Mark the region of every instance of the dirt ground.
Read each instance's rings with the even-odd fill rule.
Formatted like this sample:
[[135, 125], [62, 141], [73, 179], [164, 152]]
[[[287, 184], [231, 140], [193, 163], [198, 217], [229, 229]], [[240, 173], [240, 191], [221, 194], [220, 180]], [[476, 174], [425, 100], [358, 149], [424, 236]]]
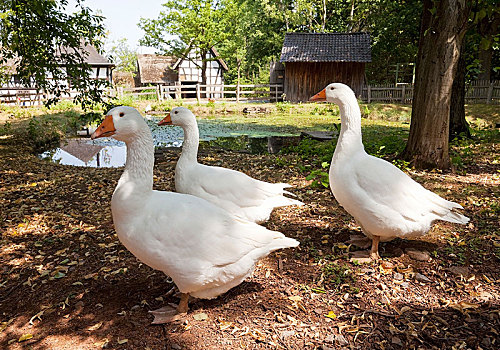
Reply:
[[[179, 300], [175, 294], [165, 294], [174, 286], [168, 277], [142, 264], [121, 245], [114, 232], [110, 209], [110, 198], [122, 169], [98, 169], [64, 166], [39, 160], [12, 138], [2, 137], [0, 143], [0, 349], [11, 349], [341, 349], [500, 349], [500, 238], [498, 228], [499, 164], [480, 156], [464, 175], [449, 173], [412, 171], [410, 175], [429, 189], [464, 206], [471, 222], [464, 226], [438, 222], [429, 235], [415, 240], [397, 240], [381, 244], [382, 262], [364, 264], [352, 258], [353, 251], [359, 251], [363, 242], [352, 241], [351, 236], [361, 234], [360, 228], [336, 202], [328, 189], [311, 189], [293, 155], [257, 155], [209, 150], [200, 155], [200, 162], [244, 171], [253, 177], [272, 182], [288, 182], [294, 186], [293, 192], [307, 205], [276, 209], [265, 226], [301, 241], [300, 247], [274, 253], [258, 264], [254, 276], [215, 300], [193, 300], [185, 322], [165, 325], [151, 325], [152, 316], [148, 311]], [[167, 151], [156, 160], [154, 185], [157, 190], [172, 190], [174, 169], [179, 152]], [[492, 152], [498, 152], [498, 144], [492, 146]]]

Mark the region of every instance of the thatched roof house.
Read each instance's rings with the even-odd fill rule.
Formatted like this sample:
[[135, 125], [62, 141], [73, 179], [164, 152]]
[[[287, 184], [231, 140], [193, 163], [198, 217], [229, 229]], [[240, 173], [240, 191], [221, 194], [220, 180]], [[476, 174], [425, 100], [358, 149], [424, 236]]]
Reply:
[[279, 62], [285, 63], [285, 74], [284, 91], [286, 100], [293, 101], [306, 101], [313, 95], [332, 82], [341, 82], [349, 85], [359, 96], [365, 80], [365, 64], [371, 61], [370, 36], [366, 33], [286, 33]]
[[173, 84], [177, 79], [177, 72], [172, 69], [178, 59], [174, 57], [152, 54], [137, 54], [137, 66], [138, 70], [136, 78], [140, 85], [157, 84], [166, 84], [164, 85]]
[[[185, 57], [180, 58], [176, 57], [151, 54], [141, 54], [137, 55], [137, 59], [138, 73], [136, 77], [136, 85], [147, 85], [151, 84], [168, 85], [173, 85], [176, 83], [180, 85], [193, 85], [202, 82], [201, 69], [202, 61], [193, 48], [188, 47]], [[223, 84], [223, 73], [229, 69], [214, 47], [207, 53], [207, 66], [206, 75], [208, 84]]]

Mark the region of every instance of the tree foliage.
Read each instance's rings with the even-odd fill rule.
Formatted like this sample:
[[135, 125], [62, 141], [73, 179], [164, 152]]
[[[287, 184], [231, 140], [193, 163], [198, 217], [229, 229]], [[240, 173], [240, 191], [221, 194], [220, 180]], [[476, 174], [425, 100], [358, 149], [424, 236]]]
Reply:
[[116, 65], [116, 70], [124, 72], [135, 72], [137, 68], [136, 65], [137, 57], [137, 53], [132, 49], [128, 46], [127, 38], [123, 38], [115, 42], [109, 52], [114, 61]]
[[242, 77], [245, 81], [264, 82], [268, 79], [268, 65], [271, 60], [279, 60], [285, 32], [353, 32], [366, 31], [371, 34], [373, 42], [373, 63], [369, 65], [367, 75], [370, 80], [385, 80], [391, 64], [414, 62], [417, 53], [421, 4], [420, 0], [407, 0], [403, 1], [389, 0], [241, 0], [185, 0], [180, 2], [168, 1], [163, 5], [165, 10], [154, 20], [142, 19], [140, 25], [146, 34], [141, 44], [155, 46], [161, 52], [182, 56], [189, 44], [206, 48], [215, 45], [229, 65], [230, 70], [226, 75], [226, 81], [233, 81], [237, 79], [237, 71], [241, 71]]
[[65, 12], [68, 0], [0, 0], [0, 65], [4, 65], [9, 60], [16, 60], [16, 73], [22, 85], [36, 88], [42, 91], [48, 92], [54, 97], [47, 102], [50, 104], [58, 100], [66, 93], [68, 86], [78, 91], [77, 101], [82, 103], [84, 107], [102, 99], [102, 87], [106, 83], [100, 80], [90, 79], [91, 70], [89, 65], [85, 63], [86, 51], [80, 49], [86, 45], [92, 45], [100, 49], [102, 38], [104, 34], [103, 18], [84, 5], [82, 0], [77, 0], [78, 13], [69, 14]]
[[[201, 66], [203, 83], [206, 83], [206, 63], [210, 59], [207, 55], [210, 49], [225, 41], [229, 37], [228, 29], [231, 19], [224, 10], [226, 1], [208, 0], [168, 0], [163, 5], [165, 11], [161, 11], [157, 19], [141, 19], [139, 25], [145, 32], [145, 37], [140, 41], [142, 45], [153, 46], [162, 52], [186, 59], [192, 59], [187, 53], [195, 51], [197, 58], [201, 58]], [[191, 60], [197, 64], [195, 59]]]

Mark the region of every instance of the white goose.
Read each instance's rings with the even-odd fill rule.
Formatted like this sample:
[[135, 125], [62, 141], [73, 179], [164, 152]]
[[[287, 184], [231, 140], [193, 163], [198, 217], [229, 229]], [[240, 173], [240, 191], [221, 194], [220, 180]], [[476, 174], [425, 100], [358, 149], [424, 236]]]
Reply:
[[384, 160], [368, 155], [365, 151], [362, 143], [361, 128], [361, 114], [354, 92], [347, 86], [340, 83], [332, 83], [309, 100], [314, 101], [326, 101], [335, 103], [339, 106], [341, 119], [341, 130], [331, 164], [329, 173], [330, 187], [339, 204], [343, 206], [346, 211], [354, 217], [366, 235], [372, 239], [371, 258], [378, 259], [378, 245], [380, 240], [386, 241], [398, 237], [408, 237], [424, 235], [429, 231], [434, 221], [439, 220], [463, 224], [467, 223], [470, 219], [454, 211], [463, 207], [458, 204], [444, 199], [423, 187], [392, 164]]
[[191, 194], [209, 201], [235, 215], [247, 220], [259, 223], [268, 220], [273, 208], [291, 205], [304, 205], [300, 201], [285, 197], [284, 193], [291, 194], [283, 189], [291, 187], [291, 185], [284, 183], [269, 183], [255, 179], [241, 172], [221, 167], [209, 166], [198, 163], [197, 157], [199, 142], [199, 130], [195, 116], [189, 109], [182, 107], [176, 107], [157, 125], [171, 125], [182, 126], [184, 133], [184, 140], [181, 155], [177, 163], [175, 171], [175, 186], [177, 192]]
[[[150, 129], [138, 111], [133, 108], [124, 106], [111, 109], [102, 123], [92, 135], [92, 139], [110, 136], [127, 144], [127, 157], [124, 171], [112, 196], [111, 207], [114, 225], [119, 239], [128, 250], [144, 263], [155, 269], [160, 270], [172, 278], [182, 294], [177, 313], [188, 312], [188, 294], [196, 297], [209, 299], [214, 298], [240, 283], [252, 273], [256, 261], [277, 249], [298, 246], [298, 241], [286, 237], [280, 232], [271, 231], [254, 223], [235, 218], [224, 210], [203, 199], [190, 195], [153, 190], [154, 145]], [[174, 310], [164, 313], [156, 313], [154, 323], [161, 323], [171, 320], [175, 314]]]

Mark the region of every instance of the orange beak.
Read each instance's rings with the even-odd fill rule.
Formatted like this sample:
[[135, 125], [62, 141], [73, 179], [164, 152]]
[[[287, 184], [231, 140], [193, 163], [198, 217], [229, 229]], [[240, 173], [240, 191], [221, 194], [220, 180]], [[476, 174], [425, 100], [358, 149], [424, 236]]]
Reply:
[[326, 101], [326, 89], [324, 89], [322, 90], [310, 98], [309, 101]]
[[166, 125], [172, 125], [172, 121], [171, 119], [170, 112], [167, 116], [158, 123], [159, 126]]
[[115, 127], [114, 126], [113, 119], [112, 115], [107, 115], [104, 119], [103, 121], [93, 134], [91, 135], [91, 139], [94, 139], [102, 137], [108, 137], [113, 135], [116, 131]]

